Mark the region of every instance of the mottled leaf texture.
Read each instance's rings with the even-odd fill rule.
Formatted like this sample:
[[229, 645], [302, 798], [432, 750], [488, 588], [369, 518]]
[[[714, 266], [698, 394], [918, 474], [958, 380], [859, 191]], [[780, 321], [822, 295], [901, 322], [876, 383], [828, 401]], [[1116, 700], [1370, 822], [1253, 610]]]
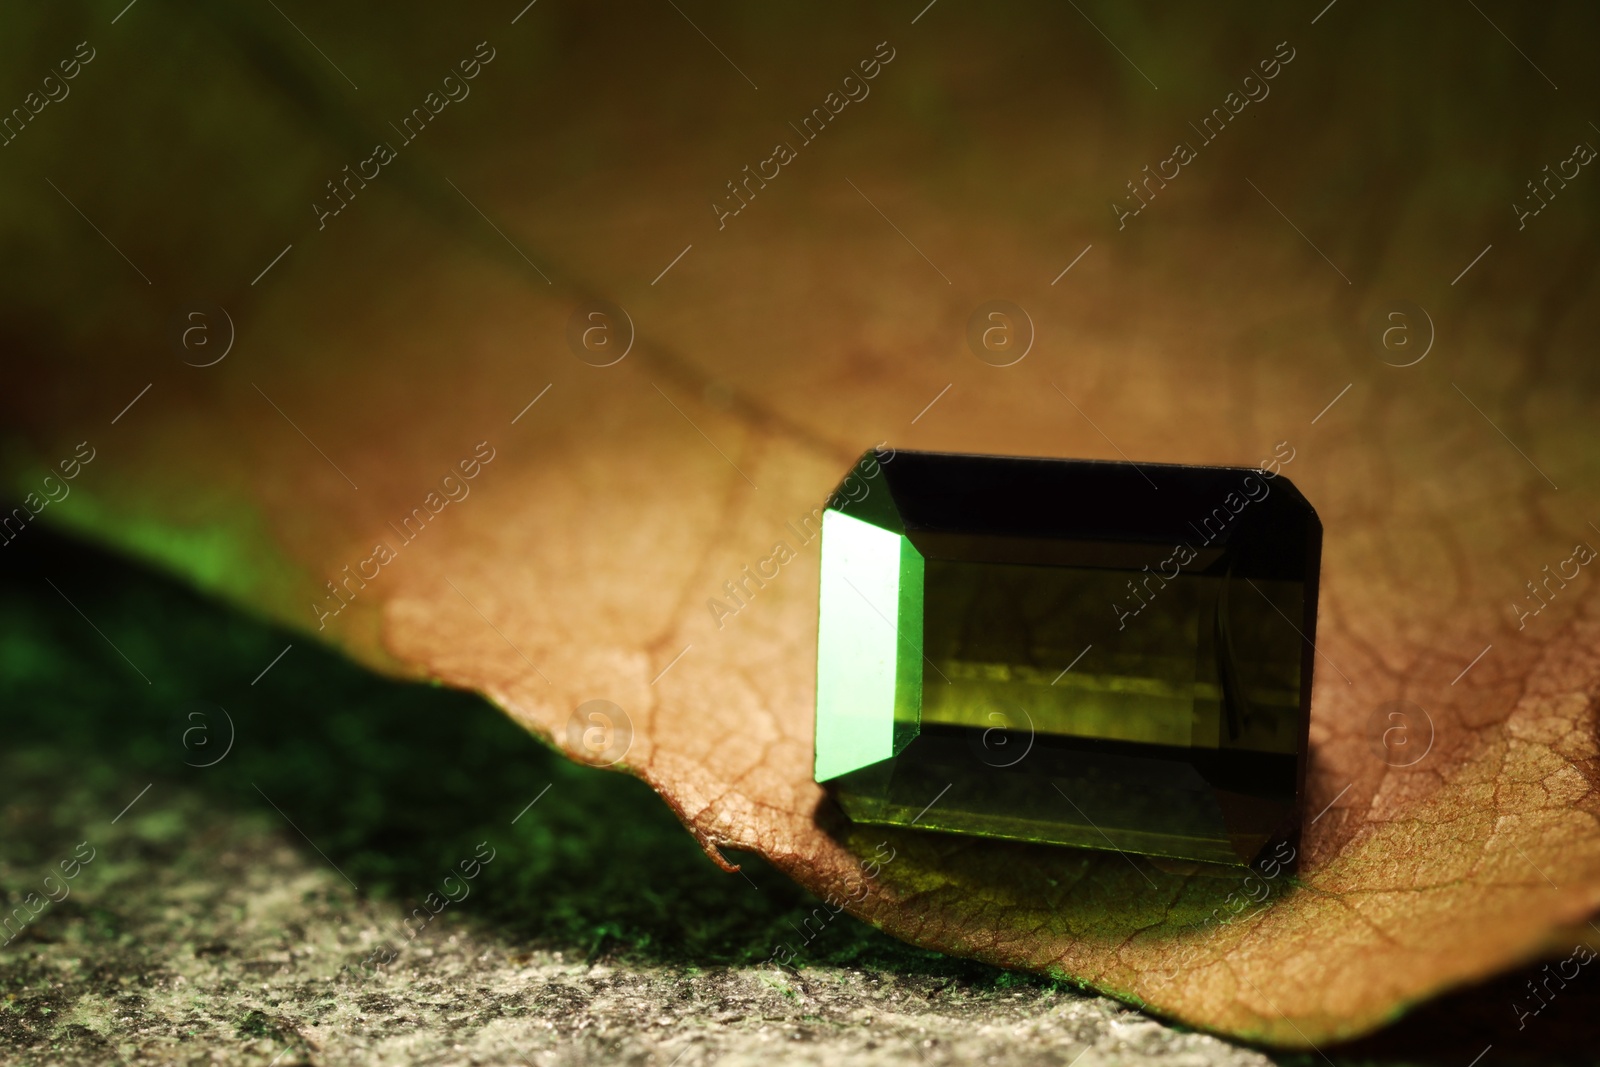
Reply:
[[[547, 0], [537, 5], [244, 7], [149, 3], [6, 15], [7, 108], [86, 41], [94, 58], [3, 147], [7, 487], [49, 522], [144, 558], [391, 673], [481, 691], [532, 732], [575, 755], [624, 743], [575, 710], [591, 699], [616, 704], [633, 728], [621, 769], [648, 781], [719, 864], [758, 852], [806, 887], [902, 939], [1002, 965], [1058, 973], [1196, 1026], [1293, 1047], [1370, 1031], [1426, 996], [1591, 939], [1600, 892], [1595, 696], [1600, 677], [1597, 502], [1595, 201], [1593, 15], [1582, 7], [1273, 5], [1250, 10], [933, 6], [580, 5]], [[1307, 808], [1298, 869], [1262, 884], [1225, 873], [1097, 853], [849, 827], [810, 779], [818, 551], [799, 529], [863, 447], [890, 447], [1248, 465], [1280, 455], [1326, 527]], [[1037, 337], [1020, 362], [997, 367], [968, 348], [968, 317], [991, 299], [1025, 308]], [[620, 362], [573, 354], [569, 322], [596, 299], [625, 309], [607, 320]], [[93, 456], [55, 503], [43, 479], [83, 443]]]

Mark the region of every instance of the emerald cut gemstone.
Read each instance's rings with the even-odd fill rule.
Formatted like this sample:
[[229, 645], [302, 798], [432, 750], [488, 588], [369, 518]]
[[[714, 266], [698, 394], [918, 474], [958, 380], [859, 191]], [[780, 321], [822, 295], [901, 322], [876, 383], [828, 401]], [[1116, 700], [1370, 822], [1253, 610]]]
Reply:
[[1249, 864], [1266, 845], [1295, 837], [1302, 809], [1321, 543], [1321, 524], [1302, 494], [1274, 470], [869, 450], [832, 495], [823, 514], [817, 681], [815, 775], [854, 821], [1232, 864]]

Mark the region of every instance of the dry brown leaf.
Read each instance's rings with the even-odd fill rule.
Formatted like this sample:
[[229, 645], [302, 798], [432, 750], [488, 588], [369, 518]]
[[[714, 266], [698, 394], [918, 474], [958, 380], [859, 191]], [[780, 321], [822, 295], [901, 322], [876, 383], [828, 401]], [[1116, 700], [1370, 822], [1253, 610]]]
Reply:
[[[86, 37], [98, 51], [72, 85], [5, 150], [9, 473], [19, 495], [87, 439], [96, 457], [43, 517], [157, 561], [209, 589], [332, 642], [377, 669], [482, 691], [530, 730], [564, 748], [581, 702], [612, 700], [633, 723], [624, 768], [652, 784], [718, 863], [733, 849], [760, 853], [818, 896], [844, 895], [881, 839], [897, 851], [852, 912], [908, 941], [1011, 966], [1054, 971], [1197, 1026], [1291, 1046], [1366, 1032], [1426, 996], [1569, 945], [1600, 903], [1595, 724], [1600, 615], [1586, 568], [1522, 626], [1509, 606], [1596, 532], [1595, 364], [1594, 201], [1587, 169], [1520, 230], [1508, 202], [1595, 132], [1565, 102], [1582, 98], [1584, 15], [1495, 16], [1538, 69], [1472, 9], [1412, 14], [1265, 8], [1221, 26], [1194, 10], [1146, 26], [1118, 10], [993, 14], [946, 6], [898, 11], [598, 10], [516, 5], [497, 13], [306, 12], [298, 34], [276, 16], [134, 9], [114, 25], [53, 14], [7, 38], [10, 66], [44, 70]], [[813, 512], [859, 450], [882, 439], [901, 447], [1251, 465], [1288, 441], [1289, 475], [1319, 510], [1326, 532], [1308, 817], [1298, 878], [1266, 907], [1228, 925], [1208, 920], [1239, 879], [1094, 853], [851, 828], [832, 815], [810, 774], [817, 552], [787, 525]], [[859, 100], [721, 229], [708, 203], [884, 40], [895, 55]], [[320, 230], [309, 203], [431, 90], [482, 40], [495, 52], [470, 87]], [[1294, 54], [1269, 87], [1120, 229], [1107, 202], [1162, 159], [1280, 43]], [[1002, 370], [976, 360], [963, 341], [971, 310], [998, 297], [1028, 308], [1039, 338], [1026, 360]], [[626, 307], [638, 340], [614, 367], [586, 366], [564, 339], [575, 306], [602, 297]], [[1368, 328], [1400, 299], [1423, 305], [1438, 336], [1416, 366], [1386, 366]], [[173, 346], [173, 318], [195, 299], [226, 307], [238, 339], [221, 363]], [[782, 540], [801, 553], [720, 626], [707, 601]], [[1400, 699], [1425, 711], [1408, 724], [1428, 755], [1400, 768], [1374, 748], [1373, 713]], [[394, 527], [475, 450], [493, 457], [412, 543]], [[323, 630], [315, 606], [381, 542], [395, 554]]]

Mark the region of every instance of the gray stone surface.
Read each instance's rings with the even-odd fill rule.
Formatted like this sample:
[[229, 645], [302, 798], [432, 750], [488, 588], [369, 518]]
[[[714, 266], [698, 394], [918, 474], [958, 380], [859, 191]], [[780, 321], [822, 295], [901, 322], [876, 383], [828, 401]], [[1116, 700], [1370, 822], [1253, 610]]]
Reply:
[[[205, 852], [192, 866], [151, 869], [110, 859], [107, 849], [85, 870], [73, 914], [40, 915], [38, 933], [6, 949], [3, 1030], [8, 1062], [36, 1063], [331, 1064], [383, 1063], [560, 1064], [955, 1064], [959, 1063], [1244, 1065], [1269, 1063], [1264, 1056], [1205, 1035], [1179, 1032], [1107, 1000], [1022, 980], [939, 976], [826, 964], [789, 972], [760, 964], [708, 966], [583, 958], [582, 952], [520, 951], [494, 932], [449, 914], [471, 908], [471, 896], [450, 907], [409, 944], [393, 934], [403, 914], [396, 904], [362, 902], [314, 852], [253, 819], [233, 841], [212, 834], [192, 843]], [[128, 827], [134, 840], [171, 834], [183, 825], [184, 801], [151, 793], [140, 802], [148, 813]], [[384, 940], [401, 947], [388, 965], [367, 970], [360, 963]]]

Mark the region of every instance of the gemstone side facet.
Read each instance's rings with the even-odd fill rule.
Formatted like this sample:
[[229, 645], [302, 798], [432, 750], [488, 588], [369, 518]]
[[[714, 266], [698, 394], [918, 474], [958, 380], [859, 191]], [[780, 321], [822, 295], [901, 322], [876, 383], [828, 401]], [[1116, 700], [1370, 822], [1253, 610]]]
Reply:
[[815, 773], [854, 820], [1241, 865], [1297, 829], [1303, 789], [1321, 532], [1315, 513], [1286, 478], [1263, 470], [902, 452], [865, 454], [830, 499], [823, 521]]
[[817, 780], [827, 780], [898, 754], [917, 732], [922, 679], [924, 559], [905, 536], [830, 508], [823, 515], [823, 580], [820, 588], [818, 706], [829, 708], [829, 730], [818, 734], [815, 765]]

